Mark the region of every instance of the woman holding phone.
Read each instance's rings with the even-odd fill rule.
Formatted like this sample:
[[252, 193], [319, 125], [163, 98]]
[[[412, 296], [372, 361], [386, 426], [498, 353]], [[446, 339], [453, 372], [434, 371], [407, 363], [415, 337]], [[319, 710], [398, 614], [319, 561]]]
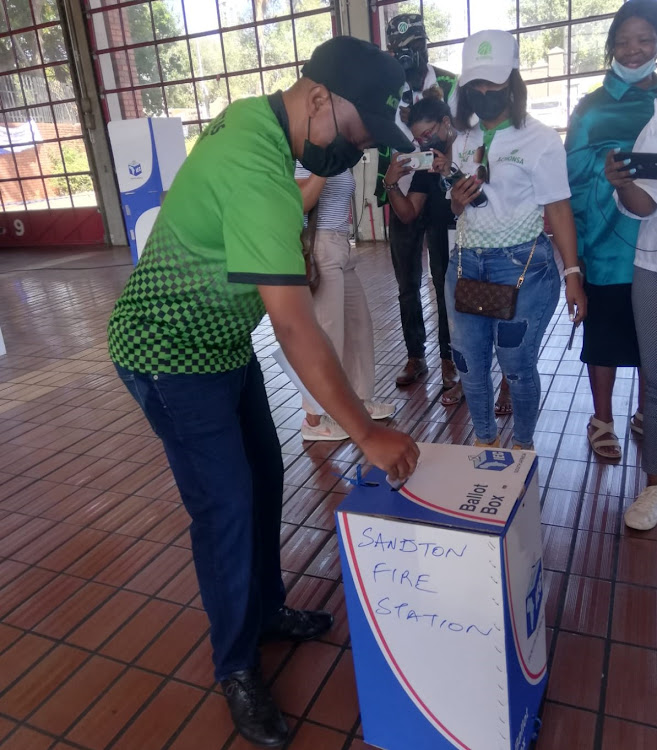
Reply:
[[[622, 214], [641, 221], [634, 261], [634, 273], [632, 287], [632, 300], [644, 385], [644, 395], [642, 468], [647, 473], [647, 486], [625, 512], [625, 524], [632, 528], [645, 531], [657, 527], [657, 322], [655, 318], [655, 300], [657, 296], [657, 179], [635, 179], [636, 171], [623, 161], [616, 161], [614, 151], [609, 151], [606, 158], [606, 177], [616, 190], [615, 197]], [[653, 117], [641, 133], [634, 147], [636, 153], [657, 153], [657, 104]]]
[[[456, 172], [450, 194], [452, 209], [458, 217], [457, 247], [452, 254], [446, 280], [446, 294], [454, 358], [460, 374], [473, 422], [477, 445], [497, 447], [500, 443], [494, 412], [493, 385], [490, 372], [493, 348], [510, 388], [514, 414], [513, 449], [532, 449], [540, 402], [540, 380], [537, 363], [541, 340], [559, 299], [560, 281], [552, 245], [544, 230], [544, 216], [549, 220], [565, 267], [566, 297], [572, 321], [579, 323], [586, 316], [586, 301], [578, 265], [575, 228], [570, 203], [565, 151], [557, 133], [526, 114], [527, 90], [519, 72], [519, 55], [517, 39], [505, 31], [490, 30], [471, 35], [465, 42], [456, 121], [461, 131], [453, 144], [451, 156], [438, 165], [444, 173]], [[518, 289], [516, 304], [508, 307], [505, 320], [499, 311], [486, 305], [481, 294], [498, 293], [500, 285]], [[472, 124], [473, 114], [480, 122]]]
[[[463, 394], [452, 357], [450, 337], [444, 292], [444, 281], [449, 259], [449, 248], [441, 238], [448, 226], [453, 225], [454, 219], [450, 205], [440, 184], [440, 177], [425, 169], [414, 170], [410, 164], [417, 155], [394, 154], [383, 181], [392, 209], [400, 220], [406, 224], [413, 222], [424, 213], [427, 221], [427, 243], [438, 252], [430, 252], [431, 275], [435, 283], [438, 311], [439, 343], [444, 391], [441, 397], [441, 403], [447, 407], [461, 402]], [[422, 152], [448, 150], [456, 135], [452, 125], [450, 109], [440, 96], [426, 95], [409, 109], [407, 124]], [[401, 178], [415, 172], [407, 196], [403, 193], [399, 185]]]
[[[651, 118], [657, 93], [657, 77], [654, 72], [657, 53], [657, 2], [653, 0], [633, 0], [624, 4], [616, 14], [609, 29], [606, 45], [607, 62], [610, 67], [602, 87], [581, 99], [572, 115], [565, 144], [580, 258], [586, 278], [585, 288], [589, 299], [589, 313], [584, 325], [584, 335], [581, 359], [587, 365], [594, 410], [587, 429], [588, 438], [594, 452], [607, 460], [621, 460], [622, 450], [614, 428], [612, 400], [617, 367], [639, 367], [640, 361], [632, 304], [633, 260], [639, 226], [638, 220], [617, 212], [613, 196], [613, 186], [604, 178], [605, 162], [608, 152], [615, 147], [629, 152], [643, 128]], [[632, 430], [641, 434], [643, 407], [640, 377], [638, 409], [632, 420]]]
[[[401, 222], [410, 223], [421, 215], [427, 205], [428, 238], [431, 243], [435, 234], [443, 232], [445, 225], [453, 226], [455, 221], [450, 201], [445, 198], [446, 187], [440, 179], [439, 169], [443, 164], [441, 154], [449, 153], [457, 134], [454, 128], [450, 108], [440, 97], [428, 96], [411, 107], [408, 118], [409, 127], [422, 152], [432, 150], [437, 158], [435, 169], [415, 171], [409, 190], [405, 196], [397, 183], [406, 175], [414, 172], [409, 163], [413, 157], [405, 154], [396, 154], [393, 158], [384, 179], [392, 208]], [[439, 324], [439, 339], [445, 388], [441, 401], [444, 406], [458, 404], [463, 396], [462, 384], [456, 382], [457, 376], [451, 353], [450, 337], [444, 293], [445, 276], [449, 262], [449, 247], [445, 247], [445, 254], [439, 255], [440, 263], [435, 263], [434, 254], [429, 254], [432, 264], [432, 277], [440, 282], [441, 290], [437, 293]], [[513, 410], [507, 381], [503, 375], [495, 408], [496, 416], [509, 416]]]

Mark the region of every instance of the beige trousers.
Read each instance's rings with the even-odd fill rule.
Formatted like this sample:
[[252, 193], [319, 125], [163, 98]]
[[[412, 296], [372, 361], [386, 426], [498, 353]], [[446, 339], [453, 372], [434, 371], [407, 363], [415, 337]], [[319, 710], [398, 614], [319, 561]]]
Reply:
[[[320, 273], [320, 284], [313, 298], [315, 314], [319, 323], [332, 342], [350, 383], [358, 396], [365, 401], [371, 399], [374, 391], [375, 377], [374, 349], [372, 321], [363, 287], [355, 271], [356, 259], [348, 240], [348, 234], [329, 230], [317, 230], [314, 252]], [[304, 400], [303, 407], [306, 412], [314, 414], [312, 407]]]

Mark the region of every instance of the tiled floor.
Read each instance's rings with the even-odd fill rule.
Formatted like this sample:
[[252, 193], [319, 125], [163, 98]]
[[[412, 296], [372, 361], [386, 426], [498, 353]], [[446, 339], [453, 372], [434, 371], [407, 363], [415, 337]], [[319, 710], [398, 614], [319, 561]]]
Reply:
[[[10, 353], [0, 359], [0, 738], [3, 750], [65, 748], [143, 750], [247, 747], [234, 735], [224, 699], [212, 681], [205, 615], [200, 607], [184, 513], [160, 447], [108, 363], [105, 346], [105, 321], [129, 271], [129, 256], [124, 251], [20, 252], [0, 253], [0, 324]], [[657, 748], [657, 533], [633, 534], [622, 528], [621, 513], [645, 482], [639, 467], [640, 447], [629, 435], [628, 420], [637, 393], [632, 371], [622, 371], [616, 390], [617, 427], [624, 444], [624, 462], [614, 467], [591, 458], [584, 434], [591, 401], [576, 349], [565, 351], [570, 325], [562, 307], [552, 323], [539, 363], [545, 391], [537, 441], [542, 489], [551, 673], [539, 750], [645, 750]], [[300, 399], [269, 356], [275, 345], [271, 330], [264, 324], [255, 335], [287, 468], [281, 553], [292, 606], [328, 607], [336, 613], [336, 625], [326, 640], [297, 647], [267, 647], [263, 662], [275, 694], [294, 728], [293, 750], [362, 750], [354, 681], [332, 513], [348, 487], [334, 475], [352, 467], [360, 455], [350, 443], [303, 446], [299, 437]], [[438, 401], [441, 388], [434, 343], [430, 350], [431, 371], [427, 381], [403, 391], [394, 387], [394, 374], [403, 359], [394, 281], [385, 246], [365, 250], [360, 274], [366, 281], [376, 329], [378, 394], [400, 406], [395, 423], [421, 440], [460, 443], [474, 439], [466, 406], [446, 410]], [[436, 315], [431, 293], [425, 288], [429, 336], [435, 342]], [[508, 420], [500, 422], [507, 444], [510, 437]]]

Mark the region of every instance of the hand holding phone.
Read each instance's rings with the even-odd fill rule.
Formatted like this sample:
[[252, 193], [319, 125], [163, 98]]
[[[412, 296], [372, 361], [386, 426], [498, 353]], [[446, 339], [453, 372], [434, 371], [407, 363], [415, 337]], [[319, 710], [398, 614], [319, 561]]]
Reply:
[[644, 179], [657, 180], [657, 154], [645, 152], [627, 152], [619, 151], [614, 153], [614, 161], [623, 165], [622, 170], [626, 171], [636, 179]]
[[637, 173], [632, 171], [631, 165], [631, 161], [626, 155], [626, 153], [622, 153], [623, 159], [619, 150], [608, 151], [605, 163], [605, 176], [611, 185], [618, 190], [628, 186], [633, 183]]
[[[467, 195], [461, 195], [460, 190], [454, 198], [465, 205], [471, 205], [475, 207], [486, 205], [488, 201], [487, 197], [482, 188], [472, 197], [470, 196], [471, 190], [468, 191]], [[443, 181], [447, 185], [449, 189], [454, 189], [454, 187], [465, 180], [476, 180], [476, 178], [468, 176], [455, 166], [452, 166], [449, 176], [443, 177]], [[461, 198], [465, 199], [462, 202]]]

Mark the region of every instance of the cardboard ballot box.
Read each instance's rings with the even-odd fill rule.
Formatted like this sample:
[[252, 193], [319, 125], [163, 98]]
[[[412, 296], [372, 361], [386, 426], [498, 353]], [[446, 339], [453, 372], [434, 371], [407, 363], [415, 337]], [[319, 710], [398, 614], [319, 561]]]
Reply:
[[178, 170], [186, 157], [185, 139], [181, 118], [145, 118], [111, 121], [108, 125], [108, 132], [112, 149], [127, 235], [134, 263], [138, 262], [161, 206], [163, 196], [169, 189]]
[[547, 681], [545, 620], [542, 581], [542, 554], [537, 464], [534, 452], [483, 449], [466, 446], [420, 444], [421, 456], [416, 472], [399, 492], [391, 490], [380, 470], [372, 469], [336, 512], [346, 598], [365, 742], [387, 750], [432, 750], [459, 748], [463, 750], [528, 750], [536, 728], [536, 719]]

